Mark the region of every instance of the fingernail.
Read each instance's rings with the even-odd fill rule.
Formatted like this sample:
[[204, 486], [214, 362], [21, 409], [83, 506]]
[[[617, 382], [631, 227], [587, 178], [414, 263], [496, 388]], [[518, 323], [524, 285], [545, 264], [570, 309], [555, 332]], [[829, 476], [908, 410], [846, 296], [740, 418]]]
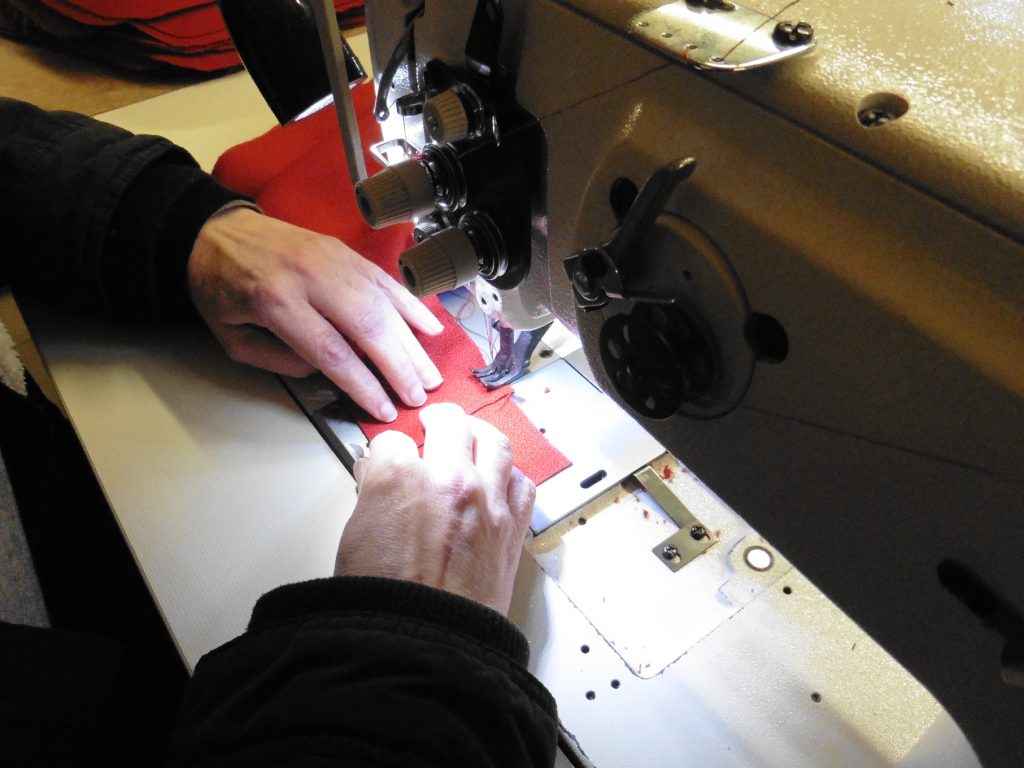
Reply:
[[378, 418], [384, 422], [391, 422], [397, 419], [398, 413], [392, 402], [386, 401], [378, 406]]
[[406, 401], [411, 405], [415, 407], [423, 405], [427, 399], [426, 394], [422, 386], [415, 385], [407, 391]]
[[423, 384], [425, 388], [430, 390], [435, 389], [443, 383], [444, 379], [440, 372], [435, 368], [427, 374]]

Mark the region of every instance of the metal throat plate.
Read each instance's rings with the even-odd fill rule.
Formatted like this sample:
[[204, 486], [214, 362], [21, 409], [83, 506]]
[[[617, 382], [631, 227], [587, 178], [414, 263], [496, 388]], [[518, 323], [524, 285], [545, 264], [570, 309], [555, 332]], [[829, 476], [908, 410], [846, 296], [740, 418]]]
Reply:
[[631, 19], [628, 25], [629, 32], [644, 43], [685, 63], [706, 70], [736, 72], [770, 65], [806, 53], [814, 47], [812, 27], [801, 22], [798, 34], [783, 35], [776, 32], [777, 25], [787, 24], [795, 28], [797, 22], [787, 22], [743, 7], [729, 0], [680, 0], [640, 14]]

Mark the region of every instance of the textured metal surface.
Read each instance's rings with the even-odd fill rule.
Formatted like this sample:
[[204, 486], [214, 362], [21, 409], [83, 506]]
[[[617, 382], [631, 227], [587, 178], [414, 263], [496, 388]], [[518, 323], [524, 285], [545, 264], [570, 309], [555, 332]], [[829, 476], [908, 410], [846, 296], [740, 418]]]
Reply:
[[[829, 0], [750, 0], [745, 5], [773, 18], [800, 19], [812, 23], [819, 43], [813, 55], [769, 72], [714, 80], [721, 87], [737, 90], [756, 102], [1017, 239], [1024, 239], [1024, 79], [1019, 75], [1024, 69], [1024, 4], [1002, 0], [910, 0], [896, 4], [882, 0], [852, 3]], [[608, 29], [626, 34], [632, 17], [662, 5], [656, 0], [555, 0], [559, 4], [590, 17]], [[856, 118], [863, 102], [879, 94], [894, 94], [910, 104], [905, 116], [878, 129], [866, 129]]]
[[[987, 750], [1004, 752], [1001, 765], [1019, 766], [1020, 741], [996, 721], [1019, 718], [1019, 694], [1001, 684], [998, 659], [1003, 645], [938, 585], [935, 568], [946, 557], [977, 564], [1004, 595], [1021, 605], [1020, 524], [1021, 431], [1005, 428], [1023, 412], [1020, 391], [1024, 317], [1018, 309], [1024, 277], [1021, 247], [861, 161], [682, 67], [666, 67], [548, 118], [545, 124], [550, 147], [574, 147], [565, 156], [552, 152], [552, 191], [551, 232], [569, 233], [566, 254], [602, 241], [615, 220], [607, 205], [608, 191], [617, 178], [640, 179], [681, 151], [694, 152], [700, 166], [672, 205], [716, 242], [738, 274], [752, 308], [778, 317], [789, 335], [790, 353], [782, 365], [758, 365], [743, 404], [721, 419], [680, 418], [644, 424], [790, 557], [812, 579], [927, 683]], [[587, 346], [597, 351], [601, 318], [592, 313], [577, 319]], [[960, 536], [951, 519], [972, 519], [995, 536], [973, 540]], [[580, 143], [580, 126], [606, 124]], [[858, 521], [840, 537], [838, 520]]]

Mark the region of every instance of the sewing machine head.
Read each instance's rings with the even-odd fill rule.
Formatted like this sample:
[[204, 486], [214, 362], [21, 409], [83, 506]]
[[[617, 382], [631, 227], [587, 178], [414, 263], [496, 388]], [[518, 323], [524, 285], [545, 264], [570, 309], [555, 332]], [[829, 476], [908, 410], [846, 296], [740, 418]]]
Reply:
[[399, 262], [410, 288], [423, 295], [482, 279], [501, 294], [510, 325], [532, 330], [556, 318], [579, 336], [598, 384], [928, 687], [951, 712], [986, 765], [1020, 765], [1024, 759], [1019, 730], [1024, 704], [1024, 519], [1024, 124], [1023, 52], [1024, 11], [1007, 5], [962, 9], [953, 3], [805, 3], [781, 13], [768, 2], [611, 0], [367, 0], [367, 19], [385, 141], [377, 150], [389, 167], [357, 186], [362, 212], [373, 227], [414, 220], [418, 242]]

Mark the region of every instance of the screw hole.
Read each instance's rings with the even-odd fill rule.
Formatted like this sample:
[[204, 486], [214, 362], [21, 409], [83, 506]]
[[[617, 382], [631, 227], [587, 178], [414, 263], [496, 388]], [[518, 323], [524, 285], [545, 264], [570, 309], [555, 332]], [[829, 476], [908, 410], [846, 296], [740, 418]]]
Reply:
[[909, 103], [904, 97], [891, 93], [880, 92], [868, 95], [861, 100], [857, 108], [857, 119], [862, 126], [871, 128], [883, 126], [900, 118], [909, 110]]
[[777, 364], [783, 362], [788, 355], [789, 347], [788, 335], [780, 322], [770, 315], [758, 313], [753, 313], [748, 320], [747, 329], [748, 338], [758, 358], [768, 363]]
[[577, 523], [581, 526], [586, 524], [587, 523], [587, 519], [583, 517], [579, 517]]
[[627, 178], [623, 177], [619, 177], [612, 183], [609, 193], [609, 201], [613, 212], [620, 223], [625, 217], [636, 198], [639, 192], [638, 188], [634, 182]]
[[610, 684], [613, 689], [617, 689], [619, 688], [621, 684], [619, 680], [617, 679], [613, 679]]
[[543, 349], [538, 353], [540, 357], [545, 359], [550, 358], [553, 354], [553, 350], [549, 349]]
[[811, 693], [811, 698], [814, 703], [820, 703], [822, 699], [821, 693], [816, 692]]
[[592, 691], [587, 691], [585, 695], [586, 695], [587, 700], [593, 701], [596, 697], [596, 693], [595, 692], [591, 690]]
[[793, 591], [791, 587], [787, 586], [785, 586], [782, 590], [784, 594], [788, 595], [792, 594]]
[[590, 652], [590, 649], [589, 645], [585, 644], [581, 645], [580, 649], [581, 653], [586, 654]]

